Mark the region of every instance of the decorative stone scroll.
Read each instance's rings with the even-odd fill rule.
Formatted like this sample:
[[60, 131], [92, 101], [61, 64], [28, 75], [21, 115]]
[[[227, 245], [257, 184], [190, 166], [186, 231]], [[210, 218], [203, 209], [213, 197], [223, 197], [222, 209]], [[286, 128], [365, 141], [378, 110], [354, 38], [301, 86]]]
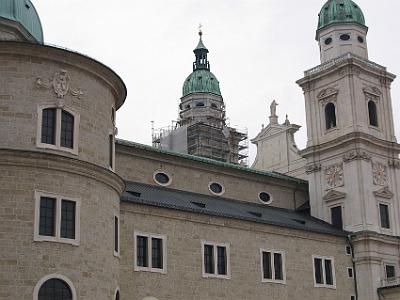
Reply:
[[321, 169], [321, 164], [317, 163], [313, 163], [315, 164], [310, 164], [306, 165], [306, 174], [310, 174], [312, 173], [319, 172]]
[[395, 168], [396, 169], [400, 169], [400, 160], [398, 159], [389, 159], [388, 162], [389, 167]]
[[354, 160], [362, 160], [369, 161], [371, 160], [371, 156], [365, 151], [358, 150], [354, 150], [347, 153], [343, 156], [343, 161], [346, 163], [350, 162]]
[[374, 185], [387, 186], [388, 182], [387, 173], [387, 167], [380, 163], [375, 163], [373, 162], [372, 164], [373, 180]]
[[377, 191], [374, 191], [373, 194], [377, 197], [379, 197], [389, 199], [393, 198], [393, 194], [394, 195], [389, 189], [389, 186], [388, 188], [387, 186]]
[[337, 187], [344, 186], [344, 176], [343, 165], [344, 164], [340, 163], [338, 164], [332, 165], [326, 168], [325, 169], [325, 173], [326, 187], [329, 189], [335, 188]]
[[84, 95], [83, 91], [79, 89], [74, 89], [70, 87], [70, 78], [66, 70], [61, 70], [55, 73], [51, 79], [45, 79], [45, 80], [40, 77], [36, 78], [36, 84], [38, 88], [43, 88], [48, 89], [52, 88], [57, 96], [57, 98], [62, 98], [68, 94], [68, 93], [75, 97], [79, 99]]

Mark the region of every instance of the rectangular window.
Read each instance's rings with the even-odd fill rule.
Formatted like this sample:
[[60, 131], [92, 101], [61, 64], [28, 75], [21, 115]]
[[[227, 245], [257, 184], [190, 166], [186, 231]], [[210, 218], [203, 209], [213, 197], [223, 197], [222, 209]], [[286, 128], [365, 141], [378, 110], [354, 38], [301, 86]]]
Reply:
[[379, 204], [380, 217], [381, 227], [386, 229], [390, 229], [390, 224], [389, 209], [389, 205], [383, 204]]
[[322, 257], [314, 256], [313, 258], [314, 274], [315, 286], [318, 287], [326, 287], [335, 288], [336, 284], [336, 282], [334, 268], [333, 258], [329, 257]]
[[353, 268], [347, 268], [348, 276], [349, 278], [353, 278], [354, 276], [353, 272]]
[[113, 162], [114, 148], [114, 136], [110, 134], [109, 137], [109, 165], [113, 170], [114, 166]]
[[76, 221], [75, 219], [76, 213], [76, 204], [74, 201], [62, 200], [61, 203], [61, 236], [62, 238], [75, 239], [75, 225]]
[[343, 229], [342, 211], [342, 207], [340, 206], [335, 207], [331, 208], [331, 222], [333, 226], [339, 229]]
[[135, 239], [136, 243], [135, 252], [135, 271], [146, 271], [155, 272], [166, 273], [166, 237], [164, 236], [150, 234], [144, 233], [139, 233], [135, 232]]
[[284, 251], [277, 251], [261, 250], [262, 268], [262, 282], [268, 282], [285, 283], [284, 264]]
[[54, 108], [47, 108], [42, 111], [42, 116], [41, 137], [41, 141], [42, 143], [55, 145], [56, 122], [56, 109]]
[[119, 218], [116, 216], [114, 216], [114, 255], [118, 255], [119, 251]]
[[385, 265], [385, 270], [386, 278], [388, 281], [393, 280], [397, 279], [396, 278], [395, 266], [393, 265]]
[[56, 207], [56, 199], [52, 198], [45, 197], [41, 197], [40, 200], [40, 213], [39, 230], [39, 234], [45, 236], [55, 236], [55, 229]]
[[203, 263], [203, 277], [218, 277], [228, 279], [229, 277], [229, 244], [222, 244], [202, 241]]
[[75, 245], [79, 245], [80, 239], [80, 234], [79, 230], [80, 222], [80, 199], [67, 199], [57, 195], [40, 192], [35, 192], [35, 218], [34, 241], [47, 241], [65, 243]]
[[63, 147], [73, 149], [74, 129], [74, 119], [73, 115], [68, 112], [63, 110], [62, 112], [61, 121], [61, 147]]

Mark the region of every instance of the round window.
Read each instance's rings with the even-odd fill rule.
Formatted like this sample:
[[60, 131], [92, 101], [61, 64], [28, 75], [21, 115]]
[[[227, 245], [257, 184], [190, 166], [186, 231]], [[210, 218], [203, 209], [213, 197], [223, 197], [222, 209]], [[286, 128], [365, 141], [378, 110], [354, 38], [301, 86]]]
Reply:
[[340, 38], [342, 41], [346, 41], [350, 40], [350, 35], [346, 34], [342, 34], [340, 37]]
[[218, 195], [220, 195], [224, 193], [224, 189], [222, 185], [218, 183], [214, 182], [212, 183], [210, 183], [209, 188], [212, 193]]
[[170, 177], [165, 173], [161, 172], [156, 172], [154, 175], [154, 179], [158, 184], [163, 185], [169, 185], [171, 181]]
[[358, 40], [360, 43], [364, 43], [364, 38], [360, 36], [358, 36]]
[[325, 45], [328, 45], [332, 43], [332, 38], [328, 37], [330, 38], [326, 38], [325, 41]]
[[270, 204], [272, 201], [272, 199], [269, 193], [265, 192], [260, 192], [259, 195], [259, 200], [265, 204]]

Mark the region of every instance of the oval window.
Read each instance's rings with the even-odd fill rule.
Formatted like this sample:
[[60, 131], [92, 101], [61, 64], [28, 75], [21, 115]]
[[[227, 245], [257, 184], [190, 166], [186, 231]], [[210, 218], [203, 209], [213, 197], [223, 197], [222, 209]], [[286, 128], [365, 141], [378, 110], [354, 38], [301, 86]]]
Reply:
[[209, 184], [209, 189], [213, 194], [220, 195], [224, 193], [224, 189], [222, 185], [218, 183], [214, 182]]
[[154, 179], [158, 184], [163, 185], [169, 185], [171, 181], [170, 177], [165, 173], [163, 172], [156, 172], [154, 175]]
[[272, 199], [269, 193], [265, 192], [260, 192], [259, 195], [259, 200], [265, 204], [270, 204], [272, 201]]
[[342, 41], [346, 41], [350, 40], [350, 35], [346, 34], [342, 34], [340, 37], [340, 38]]
[[358, 40], [360, 43], [364, 43], [364, 38], [360, 36], [358, 36]]
[[325, 39], [325, 45], [328, 45], [332, 43], [332, 38], [328, 37], [330, 38]]

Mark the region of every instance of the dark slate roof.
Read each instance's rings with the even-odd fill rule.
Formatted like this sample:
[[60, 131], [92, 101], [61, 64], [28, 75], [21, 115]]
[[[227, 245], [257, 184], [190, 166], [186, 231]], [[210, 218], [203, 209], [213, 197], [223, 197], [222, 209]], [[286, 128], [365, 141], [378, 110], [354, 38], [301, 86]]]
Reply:
[[263, 171], [250, 168], [239, 165], [215, 160], [198, 156], [175, 152], [146, 145], [138, 143], [120, 139], [116, 139], [116, 144], [119, 145], [153, 152], [182, 158], [190, 160], [204, 163], [216, 166], [239, 170], [242, 171], [263, 176], [284, 180], [302, 185], [307, 189], [308, 181], [276, 172], [274, 171]]
[[335, 228], [327, 223], [303, 213], [297, 212], [293, 210], [277, 208], [260, 204], [246, 202], [194, 193], [175, 190], [167, 188], [131, 182], [126, 182], [126, 189], [121, 199], [124, 202], [146, 205], [195, 213], [236, 219], [259, 223], [272, 225], [295, 229], [340, 236], [347, 236], [347, 232]]

